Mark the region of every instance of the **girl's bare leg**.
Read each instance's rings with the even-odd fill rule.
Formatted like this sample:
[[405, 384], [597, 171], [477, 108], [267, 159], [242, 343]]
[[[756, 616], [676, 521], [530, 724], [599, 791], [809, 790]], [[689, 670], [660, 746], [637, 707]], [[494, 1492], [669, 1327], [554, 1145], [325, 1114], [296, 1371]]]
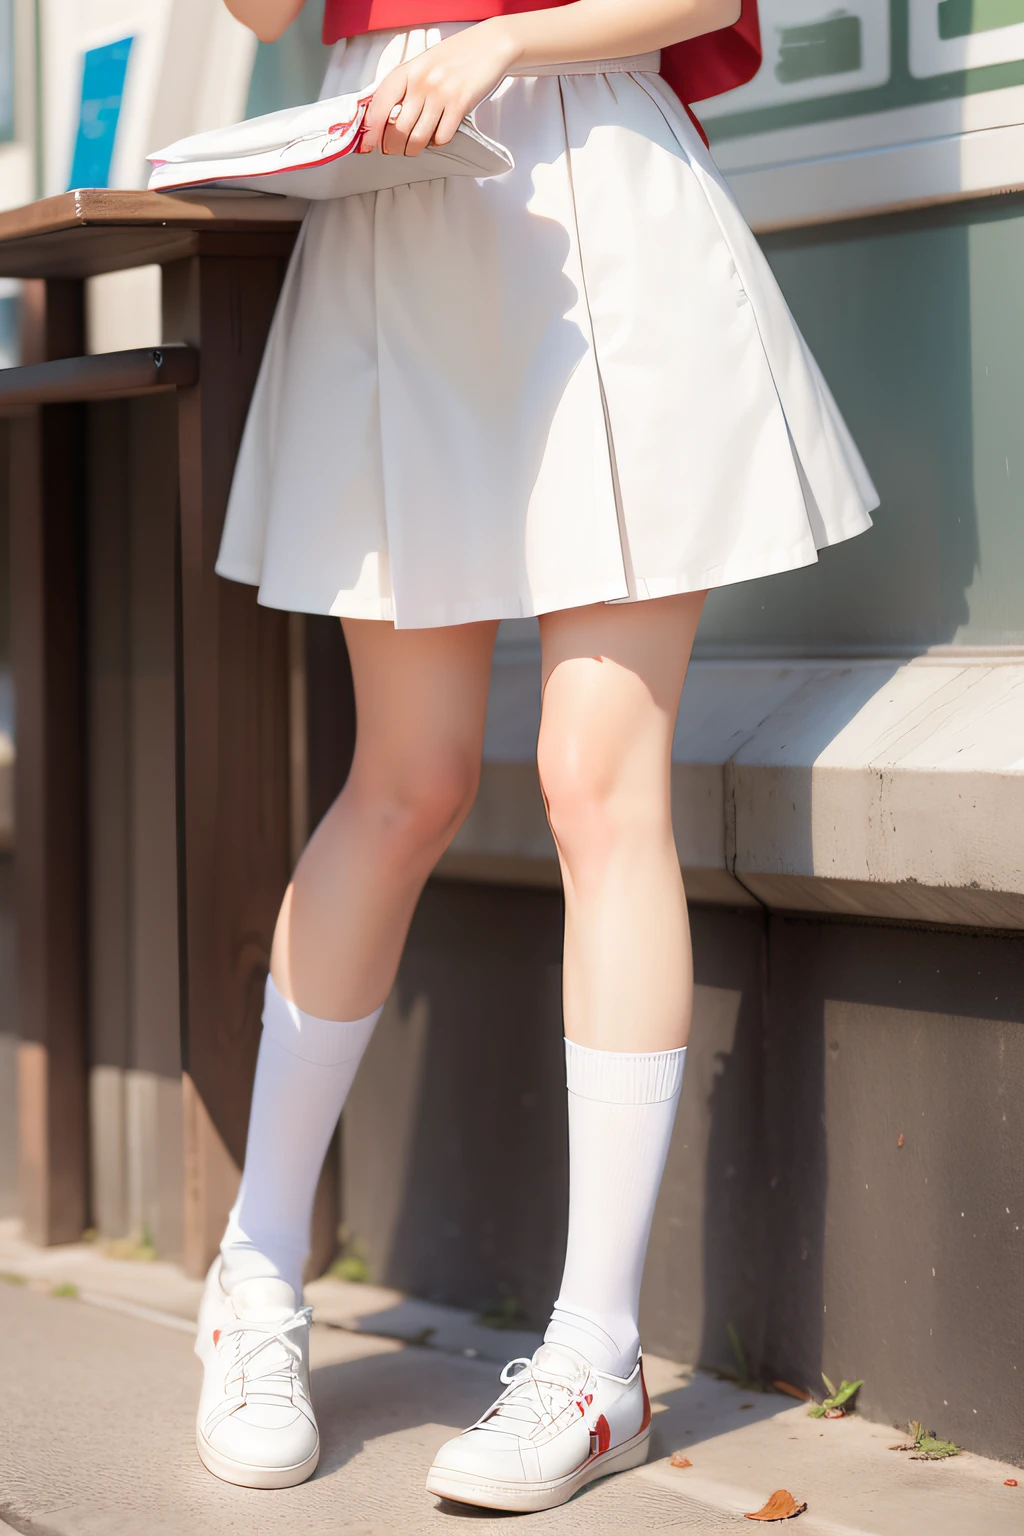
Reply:
[[613, 1378], [630, 1379], [637, 1361], [639, 1293], [649, 1233], [678, 1103], [692, 1006], [692, 966], [686, 905], [671, 823], [671, 747], [678, 704], [704, 596], [688, 594], [630, 605], [600, 606], [553, 614], [541, 620], [544, 690], [538, 757], [541, 781], [562, 870], [566, 907], [563, 985], [570, 1141], [570, 1210], [566, 1263], [546, 1342], [573, 1352]]
[[379, 621], [345, 621], [355, 686], [358, 736], [350, 778], [303, 853], [283, 902], [274, 941], [242, 1182], [221, 1249], [223, 1284], [229, 1289], [247, 1280], [281, 1279], [299, 1295], [317, 1179], [330, 1138], [384, 1000], [392, 985], [412, 914], [424, 882], [472, 802], [478, 775], [495, 623], [408, 632]]
[[309, 1315], [300, 1305], [315, 1189], [332, 1133], [396, 971], [412, 912], [425, 879], [471, 803], [477, 779], [495, 624], [425, 631], [397, 631], [388, 622], [345, 623], [355, 684], [358, 738], [350, 779], [304, 851], [280, 911], [267, 986], [242, 1181], [220, 1249], [204, 1289], [196, 1343], [205, 1373], [197, 1421], [197, 1447], [206, 1467], [226, 1481], [264, 1489], [291, 1486], [311, 1475], [319, 1459], [319, 1435], [309, 1393]]
[[672, 830], [670, 795], [671, 747], [679, 699], [705, 594], [696, 593], [625, 605], [601, 605], [553, 613], [540, 619], [543, 651], [543, 712], [538, 751], [540, 779], [561, 866], [566, 904], [563, 996], [566, 1035], [572, 1042], [606, 1051], [665, 1051], [686, 1045], [692, 1007], [692, 967], [685, 897]]
[[[670, 821], [670, 758], [674, 721], [704, 594], [687, 595], [629, 605], [591, 607], [552, 614], [541, 619], [544, 693], [538, 756], [542, 787], [562, 869], [566, 904], [564, 984], [570, 1161], [569, 1229], [565, 1273], [544, 1344], [481, 1423], [440, 1448], [428, 1478], [428, 1490], [441, 1496], [518, 1511], [543, 1509], [563, 1500], [590, 1479], [646, 1460], [651, 1414], [639, 1361], [638, 1302], [649, 1230], [679, 1099], [691, 1007], [692, 975], [686, 908]], [[551, 1409], [549, 1418], [537, 1414], [538, 1402]]]
[[304, 849], [284, 899], [274, 937], [271, 973], [281, 994], [307, 1012], [328, 1020], [359, 1019], [384, 1002], [393, 982], [411, 917], [425, 880], [466, 814], [476, 793], [496, 622], [405, 632], [381, 621], [343, 621], [355, 685], [357, 728], [355, 755], [348, 782]]

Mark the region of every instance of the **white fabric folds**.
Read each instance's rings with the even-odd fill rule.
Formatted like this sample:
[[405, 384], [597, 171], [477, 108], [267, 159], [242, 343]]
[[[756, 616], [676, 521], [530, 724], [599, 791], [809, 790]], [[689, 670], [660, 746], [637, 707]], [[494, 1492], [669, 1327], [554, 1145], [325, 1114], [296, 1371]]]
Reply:
[[[409, 629], [527, 615], [598, 602], [643, 599], [713, 587], [813, 563], [818, 549], [866, 530], [877, 498], [863, 463], [767, 264], [695, 127], [658, 73], [612, 64], [506, 79], [474, 115], [481, 131], [509, 148], [515, 168], [489, 178], [454, 177], [313, 204], [303, 225], [269, 338], [238, 461], [217, 568], [221, 575], [259, 586], [260, 602], [278, 608], [387, 620]], [[453, 25], [367, 35], [336, 45], [323, 90], [330, 97], [363, 85], [457, 28]]]
[[510, 170], [513, 160], [505, 148], [485, 137], [468, 117], [447, 146], [431, 146], [418, 156], [385, 155], [378, 150], [363, 156], [358, 151], [373, 90], [358, 90], [185, 138], [147, 157], [152, 167], [149, 190], [168, 191], [195, 188], [257, 192], [315, 200], [330, 199], [455, 175], [485, 177]]

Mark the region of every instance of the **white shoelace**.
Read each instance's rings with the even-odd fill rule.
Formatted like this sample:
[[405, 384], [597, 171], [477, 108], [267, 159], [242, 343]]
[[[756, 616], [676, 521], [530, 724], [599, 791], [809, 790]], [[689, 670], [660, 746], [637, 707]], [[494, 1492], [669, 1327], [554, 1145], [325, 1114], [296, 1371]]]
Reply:
[[592, 1394], [586, 1391], [588, 1383], [585, 1376], [575, 1384], [561, 1376], [552, 1374], [532, 1359], [518, 1356], [503, 1368], [500, 1378], [507, 1388], [474, 1428], [508, 1430], [510, 1419], [517, 1427], [515, 1431], [530, 1440], [541, 1431], [554, 1426], [572, 1406], [584, 1420], [589, 1431], [593, 1428]]
[[[313, 1310], [306, 1306], [284, 1322], [265, 1324], [242, 1320], [222, 1331], [216, 1346], [218, 1352], [234, 1349], [235, 1353], [225, 1377], [225, 1400], [210, 1414], [209, 1425], [211, 1429], [225, 1417], [248, 1403], [256, 1402], [280, 1405], [284, 1402], [291, 1403], [312, 1418], [312, 1408], [305, 1391], [300, 1372], [303, 1359], [302, 1346], [288, 1335], [309, 1326]], [[228, 1395], [233, 1386], [235, 1395]]]

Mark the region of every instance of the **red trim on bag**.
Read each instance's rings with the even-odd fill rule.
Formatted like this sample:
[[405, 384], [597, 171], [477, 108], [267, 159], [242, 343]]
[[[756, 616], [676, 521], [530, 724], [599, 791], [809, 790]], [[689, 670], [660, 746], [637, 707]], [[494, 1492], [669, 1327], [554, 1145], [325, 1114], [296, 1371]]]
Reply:
[[[282, 175], [327, 165], [356, 152], [365, 135], [365, 127], [360, 126], [349, 142], [335, 154], [322, 156], [306, 163], [278, 167], [272, 170], [251, 172], [226, 176], [194, 177], [179, 182], [166, 184], [157, 190], [172, 190], [179, 188], [205, 185], [226, 180], [251, 180]], [[339, 131], [348, 130], [365, 116], [372, 98], [372, 94], [359, 98], [356, 115], [346, 123], [334, 125], [327, 130], [328, 137]], [[154, 168], [165, 166], [171, 162], [151, 160]]]

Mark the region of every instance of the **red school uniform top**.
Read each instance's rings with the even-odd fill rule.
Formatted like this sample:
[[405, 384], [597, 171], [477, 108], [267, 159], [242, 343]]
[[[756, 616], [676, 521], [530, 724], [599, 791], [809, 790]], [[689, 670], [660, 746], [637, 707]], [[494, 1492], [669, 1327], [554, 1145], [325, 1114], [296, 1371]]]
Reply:
[[[715, 96], [747, 82], [758, 70], [762, 56], [756, 0], [742, 0], [741, 17], [734, 25], [661, 50], [661, 74], [685, 105]], [[569, 0], [325, 0], [323, 39], [325, 45], [370, 31], [422, 26], [442, 21], [477, 21], [494, 16], [551, 8]]]

